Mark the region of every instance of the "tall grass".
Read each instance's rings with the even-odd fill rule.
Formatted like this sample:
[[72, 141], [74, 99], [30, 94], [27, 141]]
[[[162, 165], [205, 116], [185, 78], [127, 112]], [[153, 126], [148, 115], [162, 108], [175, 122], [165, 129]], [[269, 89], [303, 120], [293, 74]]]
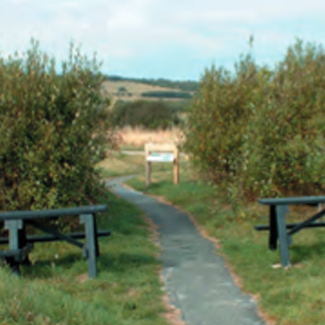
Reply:
[[121, 148], [134, 148], [143, 149], [145, 144], [149, 142], [160, 143], [179, 143], [183, 139], [183, 134], [179, 128], [175, 127], [170, 129], [162, 130], [163, 129], [157, 130], [150, 130], [139, 127], [132, 128], [130, 127], [125, 127], [121, 129], [120, 128], [119, 132], [121, 139]]

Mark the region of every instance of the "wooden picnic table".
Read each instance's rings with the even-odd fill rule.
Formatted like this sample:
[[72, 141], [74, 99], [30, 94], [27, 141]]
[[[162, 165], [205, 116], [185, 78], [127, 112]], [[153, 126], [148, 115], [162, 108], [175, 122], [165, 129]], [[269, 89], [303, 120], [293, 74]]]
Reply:
[[[0, 238], [0, 244], [9, 243], [9, 250], [0, 250], [0, 257], [4, 259], [9, 263], [11, 268], [15, 273], [19, 274], [19, 265], [28, 262], [28, 253], [32, 250], [34, 242], [40, 242], [60, 240], [64, 240], [82, 249], [83, 255], [87, 260], [88, 264], [88, 276], [94, 279], [97, 275], [97, 271], [96, 260], [99, 255], [98, 236], [106, 236], [110, 234], [109, 230], [97, 232], [96, 219], [96, 214], [105, 211], [108, 205], [104, 205], [98, 205], [48, 210], [28, 211], [9, 211], [0, 213], [0, 221], [3, 221], [5, 228], [9, 230], [8, 238]], [[84, 233], [78, 233], [66, 234], [50, 226], [42, 224], [39, 220], [46, 218], [61, 217], [63, 216], [79, 216], [80, 223], [84, 224]], [[26, 224], [49, 234], [45, 236], [27, 236], [26, 231]], [[85, 238], [85, 243], [78, 241], [77, 238]]]
[[325, 196], [307, 196], [305, 197], [297, 197], [275, 198], [262, 198], [258, 200], [258, 203], [269, 206], [269, 225], [259, 225], [255, 226], [255, 230], [269, 230], [269, 247], [272, 251], [277, 249], [277, 243], [279, 240], [281, 263], [282, 267], [286, 268], [290, 266], [289, 247], [292, 242], [292, 236], [302, 230], [306, 228], [325, 227], [325, 222], [315, 222], [323, 216], [325, 215], [325, 209], [320, 210], [312, 216], [307, 218], [301, 222], [286, 224], [286, 215], [289, 211], [289, 205], [307, 205], [316, 207], [325, 202]]

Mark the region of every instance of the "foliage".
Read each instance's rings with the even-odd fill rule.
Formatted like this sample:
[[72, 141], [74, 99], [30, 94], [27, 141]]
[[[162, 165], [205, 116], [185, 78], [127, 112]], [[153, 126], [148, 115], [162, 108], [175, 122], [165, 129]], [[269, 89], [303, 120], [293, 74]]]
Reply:
[[96, 202], [96, 194], [100, 189], [99, 177], [94, 168], [95, 164], [105, 155], [107, 145], [113, 144], [113, 135], [107, 137], [109, 122], [106, 110], [109, 101], [103, 96], [102, 85], [103, 78], [99, 70], [100, 66], [95, 57], [91, 60], [81, 54], [80, 50], [71, 45], [68, 61], [62, 62], [60, 75], [56, 72], [57, 66], [55, 60], [41, 52], [38, 42], [32, 40], [30, 48], [20, 56], [16, 54], [7, 58], [0, 58], [0, 165], [0, 210], [17, 210], [51, 208]]
[[198, 89], [199, 84], [198, 82], [193, 80], [175, 81], [167, 79], [159, 78], [160, 79], [132, 78], [127, 78], [119, 76], [105, 76], [106, 81], [107, 80], [114, 81], [128, 81], [141, 83], [168, 88], [179, 89], [185, 91], [197, 91]]
[[186, 112], [189, 108], [191, 101], [189, 100], [184, 100], [172, 101], [164, 100], [164, 103], [168, 105], [173, 111], [177, 113], [181, 113]]
[[118, 88], [118, 92], [127, 92], [127, 91], [126, 87], [122, 86]]
[[312, 195], [316, 193], [320, 193], [324, 190], [325, 178], [324, 170], [325, 166], [324, 153], [325, 77], [325, 53], [322, 47], [317, 47], [311, 44], [304, 44], [299, 40], [293, 46], [289, 47], [285, 59], [279, 63], [269, 84], [267, 95], [255, 115], [255, 119], [250, 125], [247, 147], [250, 147], [249, 165], [249, 188], [264, 195], [276, 195], [287, 194]]
[[129, 126], [133, 127], [140, 126], [144, 127], [148, 129], [165, 129], [179, 123], [178, 119], [177, 114], [173, 111], [169, 105], [161, 101], [146, 101], [138, 100], [140, 101], [129, 102], [125, 102], [121, 101], [117, 102], [113, 110], [112, 117], [113, 124], [121, 127], [125, 126]]
[[243, 146], [245, 141], [247, 122], [251, 118], [252, 108], [250, 103], [254, 95], [255, 90], [258, 84], [258, 76], [259, 70], [249, 55], [241, 60], [237, 67], [235, 75], [222, 68], [217, 69], [213, 66], [211, 69], [207, 69], [201, 81], [199, 92], [193, 101], [189, 112], [185, 131], [186, 137], [185, 150], [191, 153], [195, 164], [199, 167], [200, 170], [208, 172], [209, 177], [216, 181], [236, 176], [241, 172], [243, 165]]
[[142, 97], [146, 97], [163, 98], [188, 99], [192, 98], [192, 96], [189, 92], [185, 92], [167, 91], [147, 91], [147, 92], [140, 93]]
[[289, 47], [285, 58], [272, 70], [265, 66], [258, 66], [250, 55], [243, 57], [236, 63], [234, 72], [220, 68], [207, 69], [201, 81], [199, 91], [192, 102], [185, 128], [186, 138], [185, 148], [192, 156], [194, 162], [199, 169], [214, 182], [223, 182], [226, 191], [235, 203], [239, 197], [252, 198], [257, 196], [297, 194], [314, 194], [324, 190], [325, 173], [324, 146], [325, 80], [325, 54], [322, 47], [304, 43], [298, 40], [293, 46]]

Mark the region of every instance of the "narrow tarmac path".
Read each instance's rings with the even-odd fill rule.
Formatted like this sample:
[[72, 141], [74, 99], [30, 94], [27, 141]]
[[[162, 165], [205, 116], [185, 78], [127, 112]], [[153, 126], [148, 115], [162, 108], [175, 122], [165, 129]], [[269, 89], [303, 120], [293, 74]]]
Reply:
[[166, 290], [173, 305], [180, 310], [182, 319], [187, 325], [261, 325], [266, 323], [258, 316], [256, 303], [250, 296], [245, 294], [236, 286], [223, 258], [217, 254], [215, 245], [200, 234], [186, 213], [182, 212], [174, 207], [160, 202], [153, 198], [123, 187], [120, 183], [131, 177], [123, 177], [106, 182], [107, 184], [116, 194], [139, 207], [158, 226], [159, 238], [159, 243], [162, 249], [161, 258], [163, 265], [162, 275]]

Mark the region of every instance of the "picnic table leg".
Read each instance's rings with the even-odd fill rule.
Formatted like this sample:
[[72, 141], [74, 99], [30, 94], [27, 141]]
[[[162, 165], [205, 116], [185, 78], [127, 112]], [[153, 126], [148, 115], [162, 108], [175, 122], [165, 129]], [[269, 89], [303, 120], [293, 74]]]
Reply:
[[[5, 228], [9, 230], [9, 248], [12, 250], [17, 250], [21, 248], [22, 248], [24, 243], [21, 242], [22, 238], [20, 231], [23, 230], [24, 225], [22, 220], [5, 220]], [[10, 265], [10, 267], [13, 273], [17, 275], [20, 275], [19, 261], [18, 261], [14, 258], [9, 258], [8, 261]]]
[[[27, 244], [26, 226], [26, 224], [23, 220], [21, 229], [18, 230], [18, 234], [19, 246], [21, 248], [25, 247]], [[22, 266], [23, 265], [31, 266], [32, 263], [31, 262], [29, 258], [29, 257], [28, 253], [21, 262]]]
[[97, 222], [96, 215], [93, 215], [94, 225], [94, 231], [95, 245], [96, 253], [96, 257], [99, 257], [100, 255], [99, 245], [98, 240], [97, 232], [98, 232], [97, 226]]
[[88, 273], [88, 277], [91, 278], [96, 278], [97, 274], [96, 257], [97, 253], [96, 248], [96, 240], [97, 234], [95, 234], [95, 226], [94, 217], [91, 213], [86, 215], [80, 215], [80, 222], [84, 224], [85, 228], [86, 247], [87, 251]]
[[277, 222], [279, 239], [280, 243], [280, 249], [281, 263], [282, 267], [286, 268], [290, 266], [289, 249], [290, 239], [287, 234], [286, 229], [286, 217], [285, 219], [286, 214], [289, 210], [287, 205], [280, 205], [276, 206], [276, 218]]
[[273, 205], [270, 206], [269, 223], [270, 228], [269, 235], [269, 249], [271, 250], [275, 250], [277, 249], [278, 233], [278, 229], [276, 213], [276, 207]]

